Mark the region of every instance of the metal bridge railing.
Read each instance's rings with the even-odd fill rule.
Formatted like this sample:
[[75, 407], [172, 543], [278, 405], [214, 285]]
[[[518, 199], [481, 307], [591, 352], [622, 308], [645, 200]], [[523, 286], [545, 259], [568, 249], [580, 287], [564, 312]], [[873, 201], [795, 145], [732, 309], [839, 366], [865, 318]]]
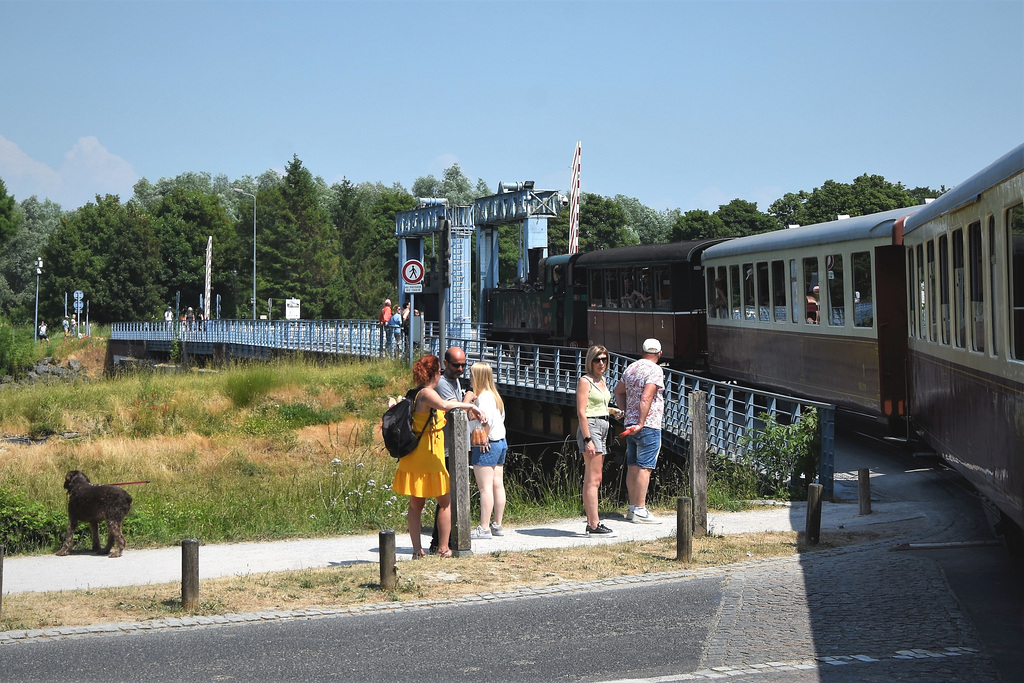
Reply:
[[[782, 424], [794, 424], [808, 409], [818, 408], [821, 433], [819, 479], [826, 497], [833, 495], [834, 455], [834, 406], [720, 382], [666, 368], [665, 408], [662, 437], [674, 451], [683, 452], [691, 431], [690, 393], [700, 390], [707, 395], [708, 441], [714, 450], [734, 460], [747, 454], [746, 441], [764, 428], [763, 415], [770, 415]], [[284, 321], [216, 320], [198, 324], [151, 322], [114, 323], [111, 327], [111, 339], [145, 341], [160, 346], [185, 341], [196, 353], [208, 352], [214, 344], [233, 344], [232, 355], [250, 356], [253, 349], [300, 351], [374, 358], [403, 354], [401, 348], [389, 350], [381, 341], [380, 327], [375, 321], [353, 319]], [[483, 326], [473, 326], [466, 335], [465, 323], [448, 329], [462, 334], [447, 337], [447, 346], [460, 345], [467, 353], [467, 377], [472, 362], [483, 361], [489, 364], [504, 395], [574, 407], [576, 385], [584, 370], [586, 349], [487, 341]], [[614, 387], [632, 358], [612, 353], [608, 371], [608, 384]], [[437, 323], [426, 323], [421, 348], [440, 356]]]

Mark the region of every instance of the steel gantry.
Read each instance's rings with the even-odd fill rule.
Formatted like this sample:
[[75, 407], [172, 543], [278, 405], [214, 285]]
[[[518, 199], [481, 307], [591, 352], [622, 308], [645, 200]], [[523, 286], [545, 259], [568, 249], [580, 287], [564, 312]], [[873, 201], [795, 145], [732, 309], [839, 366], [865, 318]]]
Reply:
[[[504, 225], [520, 224], [517, 280], [528, 281], [539, 260], [547, 256], [547, 220], [556, 216], [559, 208], [567, 203], [567, 199], [555, 190], [535, 190], [533, 181], [513, 183], [499, 182], [497, 194], [476, 199], [470, 206], [452, 206], [444, 198], [420, 198], [416, 208], [395, 215], [395, 234], [399, 241], [399, 267], [411, 258], [426, 262], [425, 240], [429, 238], [432, 242], [441, 238], [446, 220], [450, 228], [450, 283], [447, 288], [442, 284], [439, 304], [454, 335], [461, 336], [467, 332], [472, 321], [471, 308], [472, 293], [471, 234], [476, 231], [479, 280], [479, 310], [484, 310], [484, 293], [498, 285], [499, 228]], [[406, 284], [399, 279], [399, 301], [406, 302]], [[440, 269], [427, 267], [440, 277]]]

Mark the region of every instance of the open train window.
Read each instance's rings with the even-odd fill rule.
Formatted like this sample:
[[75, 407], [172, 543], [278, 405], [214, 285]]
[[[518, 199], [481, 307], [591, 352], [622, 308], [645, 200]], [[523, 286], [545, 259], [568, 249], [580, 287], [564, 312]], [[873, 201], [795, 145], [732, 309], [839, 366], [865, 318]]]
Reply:
[[590, 306], [596, 308], [604, 308], [604, 295], [603, 274], [601, 270], [597, 269], [590, 270]]
[[994, 305], [997, 290], [999, 269], [997, 267], [997, 245], [995, 227], [995, 217], [990, 215], [988, 223], [988, 249], [990, 294], [989, 298], [988, 317], [992, 324], [992, 332], [991, 355], [998, 355], [1001, 326], [1001, 317], [995, 314]]
[[709, 287], [713, 286], [713, 294], [710, 294], [711, 302], [710, 306], [714, 309], [716, 317], [723, 318], [728, 318], [727, 273], [725, 266], [721, 266], [716, 269], [709, 269], [709, 278], [711, 273], [714, 272], [714, 282], [712, 286], [709, 282]]
[[772, 274], [772, 289], [774, 313], [774, 320], [777, 322], [786, 322], [787, 318], [786, 291], [785, 268], [784, 261], [777, 260], [771, 262]]
[[620, 297], [617, 273], [615, 269], [603, 270], [604, 291], [605, 297], [605, 307], [611, 309], [620, 307]]
[[947, 235], [940, 235], [938, 242], [939, 272], [939, 293], [941, 324], [941, 342], [946, 345], [950, 344], [951, 319], [950, 300], [949, 248]]
[[804, 312], [804, 297], [801, 293], [797, 260], [795, 259], [789, 259], [790, 273], [792, 323], [798, 323], [802, 321]]
[[1024, 360], [1024, 204], [1019, 204], [1007, 210], [1006, 216], [1008, 239], [1008, 253], [1012, 257], [1007, 259], [1009, 268], [1008, 277], [1010, 300], [1010, 328], [1011, 338], [1010, 347], [1015, 360]]
[[826, 255], [826, 277], [828, 297], [824, 312], [827, 317], [827, 323], [832, 326], [845, 326], [845, 298], [844, 294], [845, 280], [843, 265], [843, 258], [841, 254]]
[[[928, 302], [926, 314], [922, 319], [927, 319], [929, 328], [929, 337], [930, 341], [935, 342], [939, 341], [938, 332], [937, 300], [938, 294], [938, 287], [936, 266], [935, 247], [934, 241], [927, 242], [927, 276], [928, 280], [927, 289], [927, 302]], [[920, 247], [919, 246], [918, 256], [919, 262], [921, 257]]]
[[867, 252], [859, 252], [852, 255], [852, 263], [854, 283], [854, 327], [873, 327], [873, 298], [871, 254]]
[[756, 316], [754, 310], [755, 306], [754, 289], [754, 277], [753, 266], [750, 262], [742, 265], [743, 272], [742, 291], [743, 316], [745, 320], [756, 320]]
[[952, 234], [952, 251], [954, 299], [954, 318], [956, 322], [954, 343], [957, 348], [966, 348], [966, 291], [963, 229], [957, 229]]
[[705, 270], [706, 288], [707, 314], [709, 318], [714, 318], [718, 317], [719, 309], [717, 298], [717, 289], [715, 284], [716, 280], [716, 273], [714, 267], [710, 267]]
[[911, 338], [917, 337], [917, 331], [918, 311], [919, 300], [917, 294], [919, 278], [915, 279], [918, 274], [915, 264], [915, 255], [914, 248], [910, 247], [907, 251], [907, 272], [909, 275], [907, 280], [908, 284], [907, 292], [908, 296], [908, 318], [909, 324], [908, 329], [908, 333]]
[[741, 320], [741, 302], [740, 279], [739, 265], [729, 265], [730, 283], [730, 305], [732, 318], [735, 320]]
[[806, 323], [811, 324], [818, 324], [820, 321], [820, 306], [821, 298], [820, 293], [819, 270], [817, 257], [809, 257], [803, 259], [803, 280], [805, 291], [805, 311]]
[[667, 266], [658, 266], [653, 268], [653, 282], [655, 298], [655, 308], [659, 310], [672, 310], [672, 292], [670, 270]]
[[757, 312], [757, 320], [764, 322], [770, 322], [771, 318], [770, 311], [770, 297], [768, 262], [760, 262], [756, 264], [756, 290]]
[[971, 342], [971, 350], [983, 352], [985, 348], [985, 331], [986, 323], [984, 289], [984, 257], [982, 249], [982, 230], [980, 221], [968, 225], [968, 249], [970, 309], [969, 311], [972, 331]]

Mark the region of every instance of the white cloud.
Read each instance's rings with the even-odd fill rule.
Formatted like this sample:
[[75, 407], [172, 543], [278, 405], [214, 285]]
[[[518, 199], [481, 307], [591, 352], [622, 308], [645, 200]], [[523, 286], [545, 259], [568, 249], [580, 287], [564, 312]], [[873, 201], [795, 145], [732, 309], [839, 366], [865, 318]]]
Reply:
[[44, 163], [33, 159], [20, 149], [18, 145], [0, 135], [0, 174], [8, 188], [8, 193], [20, 201], [33, 195], [50, 199], [58, 203], [65, 209], [73, 209], [95, 199], [95, 195], [115, 194], [126, 200], [132, 196], [132, 189], [138, 177], [130, 163], [105, 149], [95, 136], [81, 137], [66, 154], [59, 169], [55, 170]]

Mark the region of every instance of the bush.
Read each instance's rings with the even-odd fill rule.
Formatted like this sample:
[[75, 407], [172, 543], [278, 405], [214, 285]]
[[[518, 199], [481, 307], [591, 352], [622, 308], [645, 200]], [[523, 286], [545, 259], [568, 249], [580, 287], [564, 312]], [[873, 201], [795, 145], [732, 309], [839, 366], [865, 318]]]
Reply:
[[44, 549], [50, 549], [61, 536], [65, 528], [63, 517], [47, 511], [42, 504], [26, 500], [22, 494], [6, 489], [0, 489], [0, 545], [4, 545], [8, 554], [26, 553]]
[[0, 317], [0, 375], [21, 375], [31, 366], [34, 359], [34, 346], [31, 334], [25, 334], [23, 330], [16, 328], [7, 321]]
[[259, 398], [270, 392], [279, 382], [277, 374], [272, 367], [255, 365], [233, 371], [227, 378], [224, 384], [224, 393], [232, 402], [234, 406], [239, 408], [251, 405]]
[[820, 450], [820, 436], [817, 410], [811, 409], [794, 424], [782, 425], [772, 416], [765, 414], [759, 415], [765, 426], [763, 430], [755, 436], [743, 437], [742, 442], [747, 448], [747, 453], [741, 462], [753, 471], [756, 477], [757, 495], [772, 498], [806, 498], [806, 490], [817, 474], [818, 454]]

